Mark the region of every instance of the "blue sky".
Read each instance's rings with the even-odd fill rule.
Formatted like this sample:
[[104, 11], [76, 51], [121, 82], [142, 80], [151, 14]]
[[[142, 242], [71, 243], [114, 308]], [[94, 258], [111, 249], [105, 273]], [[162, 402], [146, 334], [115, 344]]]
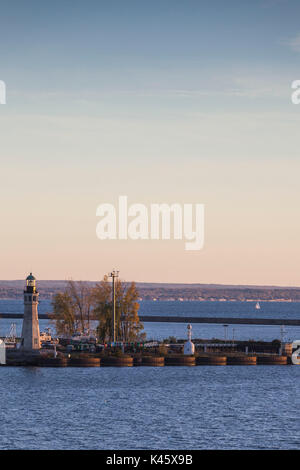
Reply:
[[[7, 106], [0, 106], [0, 124], [2, 181], [0, 192], [2, 203], [3, 249], [0, 277], [17, 278], [31, 268], [41, 278], [62, 278], [95, 279], [116, 265], [126, 278], [143, 281], [206, 282], [300, 285], [298, 243], [300, 227], [297, 217], [299, 194], [297, 175], [299, 171], [299, 134], [300, 106], [291, 105], [291, 82], [300, 78], [300, 4], [297, 0], [215, 1], [164, 1], [59, 1], [1, 1], [0, 30], [0, 78], [7, 84]], [[115, 202], [120, 194], [126, 194], [134, 202], [197, 202], [206, 204], [206, 245], [202, 252], [191, 256], [184, 253], [181, 244], [163, 242], [105, 243], [95, 239], [96, 207], [102, 202]]]
[[89, 2], [68, 1], [43, 3], [36, 1], [1, 2], [1, 28], [0, 39], [1, 69], [11, 86], [20, 89], [39, 91], [56, 90], [64, 91], [77, 90], [81, 91], [126, 90], [181, 88], [183, 84], [192, 89], [197, 89], [198, 80], [214, 71], [226, 70], [229, 74], [231, 68], [251, 69], [264, 68], [270, 71], [274, 67], [275, 74], [283, 67], [297, 68], [298, 64], [292, 47], [287, 47], [299, 34], [299, 1], [257, 1], [249, 2], [231, 1], [225, 2], [175, 1], [150, 2], [136, 1]]

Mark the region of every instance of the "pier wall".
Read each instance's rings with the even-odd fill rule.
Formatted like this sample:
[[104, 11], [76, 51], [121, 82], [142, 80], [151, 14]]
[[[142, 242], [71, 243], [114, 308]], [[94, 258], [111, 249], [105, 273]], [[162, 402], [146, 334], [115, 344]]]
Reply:
[[[163, 316], [139, 315], [140, 320], [143, 322], [150, 322], [187, 323], [194, 323], [217, 324], [236, 324], [269, 325], [275, 325], [296, 326], [300, 326], [300, 319], [281, 319], [259, 318], [244, 318], [222, 317], [206, 317], [184, 316]], [[17, 319], [22, 319], [24, 314], [20, 313], [0, 313], [0, 318]], [[39, 319], [49, 319], [52, 317], [48, 314], [39, 314]]]

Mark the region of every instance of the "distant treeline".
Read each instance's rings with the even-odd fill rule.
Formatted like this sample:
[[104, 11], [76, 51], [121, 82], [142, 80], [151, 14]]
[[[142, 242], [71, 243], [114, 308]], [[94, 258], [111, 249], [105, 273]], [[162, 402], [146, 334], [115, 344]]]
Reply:
[[151, 288], [139, 289], [141, 296], [144, 300], [150, 300], [154, 298], [158, 300], [183, 300], [222, 301], [245, 301], [249, 300], [256, 301], [260, 300], [261, 301], [300, 301], [300, 289], [276, 288], [246, 288], [224, 287], [220, 288], [212, 287], [198, 288], [190, 287], [184, 288]]
[[[139, 293], [140, 298], [143, 300], [198, 300], [208, 301], [207, 300], [245, 301], [250, 300], [255, 301], [259, 300], [264, 301], [300, 301], [300, 288], [245, 286], [235, 286], [196, 284], [174, 284], [136, 283]], [[5, 299], [22, 299], [23, 295], [24, 281], [0, 281], [0, 298]], [[38, 287], [41, 299], [50, 299], [66, 286], [66, 281], [38, 281]], [[87, 282], [91, 287], [95, 286], [96, 282]]]

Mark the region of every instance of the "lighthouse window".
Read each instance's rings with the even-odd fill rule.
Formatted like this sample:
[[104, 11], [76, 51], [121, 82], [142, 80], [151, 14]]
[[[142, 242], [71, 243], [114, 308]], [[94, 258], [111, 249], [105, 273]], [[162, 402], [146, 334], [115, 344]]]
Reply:
[[33, 296], [33, 301], [36, 301], [36, 296]]

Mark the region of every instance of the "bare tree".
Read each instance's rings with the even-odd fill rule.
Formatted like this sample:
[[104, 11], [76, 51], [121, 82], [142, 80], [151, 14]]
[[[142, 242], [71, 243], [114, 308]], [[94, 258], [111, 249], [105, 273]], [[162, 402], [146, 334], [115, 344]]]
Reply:
[[79, 332], [83, 333], [86, 329], [90, 330], [90, 323], [92, 308], [92, 289], [84, 282], [80, 281], [76, 282], [71, 280], [67, 282], [65, 290], [55, 295], [52, 302], [53, 312], [52, 318], [55, 324], [58, 334], [70, 335]]

